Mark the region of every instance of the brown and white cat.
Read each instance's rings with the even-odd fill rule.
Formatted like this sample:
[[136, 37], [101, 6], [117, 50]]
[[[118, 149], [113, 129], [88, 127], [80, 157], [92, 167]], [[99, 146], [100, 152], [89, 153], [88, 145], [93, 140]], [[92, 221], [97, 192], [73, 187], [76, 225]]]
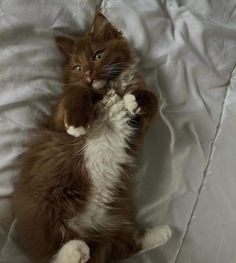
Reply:
[[16, 226], [19, 241], [33, 263], [83, 263], [87, 262], [96, 263], [105, 263], [111, 260], [122, 259], [142, 251], [157, 247], [167, 242], [171, 235], [170, 227], [162, 226], [143, 231], [139, 231], [136, 224], [132, 200], [135, 171], [134, 161], [137, 149], [157, 110], [157, 98], [151, 91], [147, 90], [144, 82], [137, 71], [137, 59], [131, 50], [127, 41], [108, 21], [104, 16], [99, 13], [95, 16], [92, 32], [86, 34], [84, 38], [73, 40], [62, 38], [57, 38], [57, 43], [65, 58], [64, 80], [65, 88], [55, 112], [51, 117], [48, 125], [34, 132], [23, 155], [20, 177], [16, 184], [13, 199], [14, 208], [17, 219]]

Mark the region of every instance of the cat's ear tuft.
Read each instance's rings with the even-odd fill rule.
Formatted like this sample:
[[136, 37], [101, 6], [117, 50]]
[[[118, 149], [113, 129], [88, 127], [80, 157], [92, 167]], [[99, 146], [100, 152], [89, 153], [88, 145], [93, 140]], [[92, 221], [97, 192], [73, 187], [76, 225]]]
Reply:
[[63, 55], [64, 57], [68, 59], [73, 51], [74, 45], [74, 40], [64, 37], [55, 37], [56, 44], [58, 48]]
[[115, 28], [108, 20], [104, 15], [99, 12], [95, 15], [93, 22], [92, 37], [96, 39], [101, 39], [107, 40], [111, 39], [120, 38], [122, 35], [122, 33]]

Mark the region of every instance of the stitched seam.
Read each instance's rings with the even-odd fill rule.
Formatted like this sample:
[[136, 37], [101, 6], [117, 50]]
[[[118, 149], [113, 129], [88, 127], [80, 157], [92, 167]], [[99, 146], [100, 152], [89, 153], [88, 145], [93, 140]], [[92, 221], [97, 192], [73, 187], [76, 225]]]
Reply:
[[[224, 99], [222, 104], [222, 108], [219, 119], [216, 129], [215, 134], [212, 141], [209, 154], [207, 163], [204, 171], [203, 174], [202, 180], [198, 189], [198, 193], [196, 198], [191, 212], [190, 217], [188, 221], [187, 226], [180, 244], [180, 246], [177, 252], [176, 257], [174, 261], [174, 263], [176, 263], [180, 255], [180, 253], [182, 249], [191, 224], [192, 219], [197, 206], [202, 189], [209, 169], [211, 164], [212, 157], [214, 153], [214, 148], [216, 140], [218, 137], [220, 129], [222, 126], [222, 121], [225, 110], [225, 106], [226, 100], [227, 97], [229, 92], [229, 88], [231, 84], [231, 80], [227, 86], [227, 89], [225, 93]], [[236, 68], [236, 64], [235, 64], [232, 71], [231, 72], [230, 77], [231, 75], [230, 81], [232, 78], [232, 74], [233, 72]]]
[[7, 246], [10, 239], [10, 235], [12, 234], [16, 221], [15, 219], [11, 224], [11, 225], [7, 234], [7, 236], [3, 245], [0, 252], [0, 260], [2, 256], [3, 256]]

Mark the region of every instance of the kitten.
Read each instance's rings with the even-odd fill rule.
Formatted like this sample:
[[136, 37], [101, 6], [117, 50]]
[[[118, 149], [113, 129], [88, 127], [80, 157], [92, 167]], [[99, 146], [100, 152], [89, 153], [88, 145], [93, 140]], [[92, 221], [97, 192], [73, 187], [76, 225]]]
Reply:
[[135, 174], [134, 160], [137, 149], [141, 142], [145, 132], [153, 120], [157, 107], [157, 98], [151, 91], [147, 90], [144, 82], [137, 71], [137, 59], [131, 50], [127, 41], [108, 21], [104, 16], [99, 13], [95, 16], [93, 23], [93, 30], [83, 38], [75, 40], [71, 40], [64, 38], [57, 38], [57, 43], [65, 58], [64, 78], [65, 88], [54, 114], [50, 118], [49, 125], [36, 131], [32, 137], [23, 156], [20, 176], [15, 188], [13, 199], [14, 208], [17, 219], [16, 226], [19, 241], [33, 263], [105, 263], [111, 260], [121, 259], [166, 243], [172, 233], [167, 225], [143, 231], [139, 231], [136, 224], [132, 201], [133, 187], [133, 181]]

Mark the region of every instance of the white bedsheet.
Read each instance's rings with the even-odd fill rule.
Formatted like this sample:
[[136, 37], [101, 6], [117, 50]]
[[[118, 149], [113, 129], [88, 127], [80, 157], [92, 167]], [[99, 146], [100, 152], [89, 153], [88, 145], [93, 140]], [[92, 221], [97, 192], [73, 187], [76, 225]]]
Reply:
[[[148, 135], [143, 148], [139, 173], [137, 177], [138, 188], [136, 199], [138, 218], [141, 225], [150, 226], [168, 223], [174, 228], [174, 235], [170, 242], [165, 246], [127, 260], [126, 262], [165, 263], [236, 263], [235, 243], [236, 239], [236, 164], [235, 160], [236, 150], [236, 142], [234, 138], [236, 133], [236, 66], [236, 0], [190, 0], [186, 1], [176, 0], [102, 0], [102, 11], [128, 38], [141, 59], [140, 67], [152, 89], [160, 94], [160, 115]], [[0, 167], [0, 248], [2, 247], [0, 263], [22, 263], [26, 262], [12, 242], [9, 230], [12, 220], [9, 198], [12, 192], [12, 182], [17, 176], [17, 157], [23, 148], [23, 144], [32, 128], [37, 126], [42, 118], [50, 112], [51, 106], [60, 92], [60, 56], [54, 45], [52, 36], [56, 31], [69, 34], [78, 31], [82, 33], [89, 28], [97, 1], [75, 0], [0, 0]]]

